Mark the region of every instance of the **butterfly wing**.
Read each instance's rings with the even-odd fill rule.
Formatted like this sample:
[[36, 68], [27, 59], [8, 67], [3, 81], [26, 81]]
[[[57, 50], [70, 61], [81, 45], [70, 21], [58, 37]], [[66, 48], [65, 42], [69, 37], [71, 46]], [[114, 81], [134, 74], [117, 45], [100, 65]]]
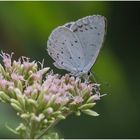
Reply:
[[64, 69], [70, 72], [75, 75], [76, 75], [81, 68], [82, 70], [84, 65], [83, 62], [84, 58], [83, 54], [83, 50], [81, 46], [80, 41], [78, 39], [71, 30], [68, 29], [70, 28], [63, 26], [56, 28], [51, 34], [48, 40], [47, 44], [48, 48], [47, 48], [49, 55], [53, 58], [55, 62], [54, 63], [55, 66], [60, 69]]
[[92, 15], [94, 16], [90, 16], [80, 19], [73, 24], [72, 24], [70, 28], [75, 34], [78, 38], [85, 54], [84, 53], [85, 59], [85, 64], [83, 70], [84, 73], [86, 73], [90, 70], [92, 66], [95, 62], [100, 50], [101, 49], [104, 38], [105, 32], [105, 18], [103, 16], [97, 15]]

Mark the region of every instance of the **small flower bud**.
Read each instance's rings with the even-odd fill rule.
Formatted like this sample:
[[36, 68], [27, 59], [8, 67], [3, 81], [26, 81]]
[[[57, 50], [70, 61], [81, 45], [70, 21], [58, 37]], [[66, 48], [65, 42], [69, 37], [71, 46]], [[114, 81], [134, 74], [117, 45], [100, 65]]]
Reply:
[[47, 110], [47, 113], [50, 114], [53, 112], [53, 108], [49, 107]]
[[15, 103], [11, 103], [11, 105], [15, 110], [19, 112], [23, 112], [22, 108], [16, 104]]
[[0, 98], [5, 101], [8, 102], [10, 101], [10, 97], [8, 95], [7, 96], [5, 92], [1, 91], [0, 92]]
[[84, 110], [81, 111], [88, 115], [95, 116], [99, 116], [99, 114], [92, 110], [88, 109]]

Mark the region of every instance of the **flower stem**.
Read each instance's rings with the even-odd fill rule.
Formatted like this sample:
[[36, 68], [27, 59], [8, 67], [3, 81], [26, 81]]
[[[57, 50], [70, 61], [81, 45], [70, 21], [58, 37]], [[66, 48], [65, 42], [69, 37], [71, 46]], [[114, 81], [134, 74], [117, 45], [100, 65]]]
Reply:
[[[36, 137], [36, 139], [40, 139], [46, 132], [47, 134], [47, 131], [53, 127], [58, 123], [59, 123], [60, 120], [63, 120], [61, 119], [57, 119], [54, 123], [50, 124], [47, 128], [42, 131], [40, 135]], [[66, 114], [65, 117], [72, 113], [73, 112], [70, 112]]]
[[61, 119], [57, 119], [54, 123], [50, 124], [46, 129], [44, 129], [40, 135], [36, 137], [36, 139], [40, 139], [46, 132], [47, 134], [47, 131], [56, 125]]

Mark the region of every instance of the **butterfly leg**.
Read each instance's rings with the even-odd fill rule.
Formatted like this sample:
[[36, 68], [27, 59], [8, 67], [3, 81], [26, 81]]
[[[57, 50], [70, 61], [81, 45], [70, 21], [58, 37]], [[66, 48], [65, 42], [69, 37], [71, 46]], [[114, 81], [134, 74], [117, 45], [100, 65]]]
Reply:
[[88, 75], [89, 75], [89, 79], [92, 79], [90, 80], [96, 83], [97, 83], [97, 80], [96, 80], [94, 72], [89, 72]]

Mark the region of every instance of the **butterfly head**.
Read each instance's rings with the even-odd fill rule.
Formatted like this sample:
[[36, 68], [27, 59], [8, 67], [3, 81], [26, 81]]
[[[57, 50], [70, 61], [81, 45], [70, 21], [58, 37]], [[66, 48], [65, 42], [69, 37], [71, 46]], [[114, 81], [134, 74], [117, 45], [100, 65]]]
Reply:
[[74, 76], [79, 77], [79, 78], [85, 80], [83, 81], [88, 81], [89, 78], [91, 74], [90, 70], [89, 72], [85, 72], [81, 70], [82, 71], [78, 71], [78, 72], [73, 74]]

